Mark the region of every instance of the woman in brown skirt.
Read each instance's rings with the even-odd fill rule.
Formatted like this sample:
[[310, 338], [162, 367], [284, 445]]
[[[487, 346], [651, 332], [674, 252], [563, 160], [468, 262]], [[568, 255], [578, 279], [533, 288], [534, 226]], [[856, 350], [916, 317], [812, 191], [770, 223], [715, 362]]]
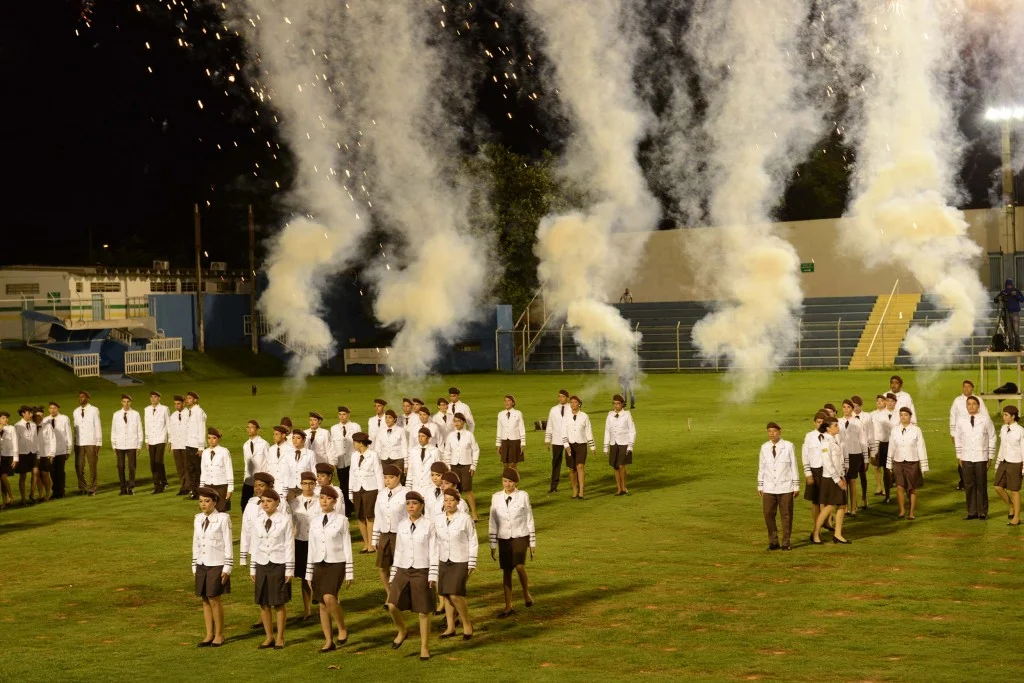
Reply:
[[420, 633], [420, 660], [429, 660], [429, 615], [433, 608], [432, 590], [436, 584], [438, 572], [438, 549], [432, 522], [423, 516], [424, 500], [419, 492], [409, 491], [406, 495], [406, 509], [408, 517], [400, 522], [397, 533], [395, 555], [391, 571], [390, 589], [386, 606], [396, 626], [397, 635], [392, 644], [392, 649], [398, 649], [407, 637], [407, 627], [401, 611], [411, 610], [418, 614]]
[[844, 516], [846, 511], [847, 482], [845, 476], [847, 470], [842, 448], [837, 439], [839, 432], [838, 422], [831, 418], [826, 419], [819, 428], [819, 444], [822, 460], [822, 474], [819, 495], [820, 511], [811, 538], [812, 543], [821, 544], [820, 531], [831, 514], [835, 512], [835, 529], [833, 535], [833, 543], [842, 544], [849, 544], [842, 534]]
[[192, 570], [195, 581], [195, 594], [202, 599], [206, 636], [197, 647], [220, 647], [224, 643], [223, 628], [223, 607], [219, 596], [230, 591], [230, 575], [233, 563], [233, 543], [230, 515], [216, 511], [219, 494], [211, 488], [203, 487], [198, 490], [200, 513], [195, 516], [192, 552]]
[[525, 458], [526, 435], [524, 419], [521, 412], [515, 408], [515, 398], [511, 395], [505, 395], [504, 400], [505, 409], [497, 414], [497, 428], [496, 445], [502, 466], [516, 469], [519, 462], [523, 462]]
[[1015, 406], [1006, 406], [1002, 413], [1003, 425], [1000, 430], [1000, 444], [997, 459], [995, 482], [995, 489], [1000, 498], [1010, 506], [1008, 526], [1019, 526], [1021, 522], [1020, 517], [1022, 477], [1024, 473], [1024, 430], [1019, 423], [1019, 409]]
[[[250, 577], [255, 585], [255, 602], [260, 608], [260, 617], [267, 638], [257, 649], [283, 649], [287, 615], [286, 604], [291, 600], [291, 580], [294, 576], [295, 558], [295, 539], [293, 523], [289, 515], [280, 509], [280, 496], [274, 489], [267, 489], [260, 500], [265, 514], [262, 523], [255, 524], [253, 530]], [[276, 613], [276, 638], [272, 626], [272, 617]]]
[[455, 614], [457, 613], [463, 627], [463, 640], [472, 639], [473, 630], [468, 613], [466, 586], [469, 577], [475, 570], [479, 545], [475, 525], [467, 513], [459, 510], [460, 494], [454, 488], [444, 491], [444, 512], [433, 519], [438, 549], [439, 568], [438, 573], [438, 593], [443, 596], [447, 627], [440, 639], [452, 638], [456, 633]]
[[[489, 538], [491, 557], [498, 560], [503, 573], [504, 608], [498, 615], [500, 619], [513, 615], [512, 600], [512, 574], [514, 570], [519, 578], [526, 607], [534, 605], [529, 589], [528, 577], [525, 568], [527, 550], [532, 560], [535, 556], [536, 533], [532, 507], [527, 493], [518, 489], [519, 474], [517, 470], [505, 469], [502, 476], [502, 490], [492, 496], [489, 520]], [[497, 549], [498, 557], [494, 557]]]
[[[323, 486], [319, 496], [320, 514], [311, 516], [305, 577], [312, 587], [313, 599], [319, 603], [319, 615], [325, 642], [319, 653], [328, 653], [347, 641], [347, 630], [344, 619], [344, 615], [338, 596], [342, 585], [349, 588], [353, 579], [353, 557], [348, 522], [344, 514], [336, 512], [339, 494], [333, 486]], [[332, 618], [337, 627], [337, 644], [333, 638]]]
[[[917, 492], [924, 484], [923, 473], [929, 470], [928, 458], [923, 434], [918, 425], [912, 423], [912, 410], [905, 406], [899, 409], [899, 423], [892, 428], [890, 435], [887, 468], [892, 472], [897, 488], [899, 513], [898, 519], [916, 520]], [[909, 516], [906, 512], [906, 499], [909, 494]]]

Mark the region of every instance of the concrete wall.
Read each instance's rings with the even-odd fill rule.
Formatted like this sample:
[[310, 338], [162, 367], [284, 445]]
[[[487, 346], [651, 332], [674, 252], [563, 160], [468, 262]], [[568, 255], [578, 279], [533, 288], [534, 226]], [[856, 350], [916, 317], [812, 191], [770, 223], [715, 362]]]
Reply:
[[[903, 268], [890, 266], [869, 271], [858, 259], [837, 252], [841, 227], [838, 219], [831, 219], [778, 224], [779, 234], [796, 248], [801, 262], [814, 262], [814, 272], [801, 274], [805, 297], [859, 296], [889, 294], [897, 277], [900, 281], [900, 292], [921, 292], [920, 284]], [[630, 280], [628, 285], [635, 302], [691, 300], [707, 300], [714, 297], [696, 278], [691, 254], [687, 250], [687, 238], [707, 228], [659, 231], [650, 235], [636, 273]], [[973, 210], [965, 212], [970, 237], [982, 247], [983, 254], [976, 264], [979, 275], [986, 286], [992, 287], [987, 253], [999, 252], [1004, 215], [998, 210]], [[1024, 230], [1024, 210], [1017, 208], [1017, 232]], [[620, 292], [609, 293], [609, 300], [617, 302]], [[628, 233], [617, 236], [622, 240], [636, 239]], [[1018, 237], [1018, 249], [1024, 249], [1024, 237]]]

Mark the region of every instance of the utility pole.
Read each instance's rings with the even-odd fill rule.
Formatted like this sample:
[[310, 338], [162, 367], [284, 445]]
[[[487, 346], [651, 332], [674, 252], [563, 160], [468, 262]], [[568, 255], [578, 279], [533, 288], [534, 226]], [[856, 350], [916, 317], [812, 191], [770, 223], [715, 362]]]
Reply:
[[196, 279], [197, 314], [198, 320], [198, 348], [199, 352], [205, 352], [204, 320], [203, 319], [203, 285], [201, 265], [201, 221], [198, 203], [195, 203], [194, 209], [195, 249]]
[[255, 236], [254, 215], [251, 203], [248, 207], [249, 249], [250, 294], [250, 317], [251, 349], [254, 354], [258, 354], [259, 327], [257, 318], [256, 299], [257, 292], [256, 287], [255, 248]]

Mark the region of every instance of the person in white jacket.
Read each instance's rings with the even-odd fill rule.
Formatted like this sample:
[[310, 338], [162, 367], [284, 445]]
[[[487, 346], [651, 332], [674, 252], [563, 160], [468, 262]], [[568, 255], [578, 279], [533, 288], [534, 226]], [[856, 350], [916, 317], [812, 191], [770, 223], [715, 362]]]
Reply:
[[606, 419], [603, 444], [603, 451], [609, 456], [609, 464], [615, 472], [617, 491], [616, 496], [628, 495], [626, 480], [627, 472], [627, 466], [632, 464], [633, 450], [636, 437], [636, 431], [631, 412], [625, 410], [625, 398], [617, 393], [612, 399], [613, 405], [613, 410], [609, 412]]
[[955, 450], [966, 494], [967, 514], [964, 520], [987, 519], [989, 507], [987, 483], [989, 469], [996, 452], [996, 435], [994, 427], [990, 419], [980, 414], [981, 401], [977, 396], [969, 396], [966, 400], [967, 415], [957, 422], [954, 442]]
[[1000, 442], [996, 465], [996, 473], [994, 481], [996, 493], [1009, 507], [1009, 526], [1018, 526], [1022, 523], [1020, 517], [1021, 499], [1020, 492], [1024, 475], [1024, 430], [1019, 423], [1019, 411], [1016, 406], [1004, 406], [1001, 416], [1003, 424], [1000, 429]]
[[[351, 585], [354, 577], [353, 566], [353, 555], [348, 521], [342, 510], [336, 509], [339, 504], [339, 492], [332, 486], [321, 487], [319, 497], [320, 513], [311, 516], [306, 564], [305, 580], [311, 585], [313, 599], [319, 603], [319, 615], [325, 642], [319, 652], [324, 653], [332, 651], [347, 641], [347, 629], [339, 597], [340, 589]], [[332, 619], [337, 629], [337, 643], [333, 636]]]
[[70, 419], [60, 412], [60, 405], [52, 400], [48, 405], [49, 415], [43, 422], [49, 423], [54, 431], [56, 439], [56, 454], [53, 466], [52, 480], [53, 490], [53, 498], [64, 498], [66, 494], [66, 477], [65, 468], [66, 462], [73, 451], [74, 439]]
[[[264, 514], [263, 521], [252, 526], [252, 551], [250, 557], [250, 578], [254, 585], [254, 598], [260, 609], [261, 620], [266, 638], [257, 649], [283, 649], [287, 615], [287, 604], [291, 599], [291, 583], [295, 570], [295, 537], [293, 519], [280, 509], [281, 501], [279, 494], [274, 489], [267, 489], [261, 498]], [[276, 634], [274, 629], [276, 620]]]
[[[760, 447], [757, 492], [762, 501], [762, 509], [769, 537], [769, 550], [790, 550], [794, 499], [799, 492], [799, 482], [800, 472], [796, 460], [795, 450], [792, 443], [781, 439], [781, 428], [776, 422], [769, 422], [766, 427], [769, 439]], [[777, 510], [780, 515], [783, 528], [781, 543], [779, 537], [776, 516]]]
[[560, 389], [558, 393], [558, 402], [550, 409], [545, 428], [545, 445], [551, 453], [551, 472], [550, 485], [548, 493], [556, 493], [560, 482], [561, 466], [564, 452], [563, 433], [563, 426], [566, 415], [571, 410], [568, 404], [570, 393], [565, 389]]
[[44, 422], [44, 409], [40, 406], [35, 408], [32, 421], [36, 424], [36, 444], [35, 451], [37, 455], [37, 472], [35, 476], [35, 482], [40, 502], [48, 501], [52, 494], [52, 480], [51, 475], [57, 448], [57, 436], [51, 423]]
[[196, 499], [200, 476], [200, 452], [205, 447], [207, 434], [207, 415], [205, 411], [199, 404], [199, 394], [194, 391], [190, 391], [186, 394], [184, 403], [186, 417], [185, 438], [186, 464], [189, 470], [190, 490], [190, 499]]
[[[83, 390], [79, 392], [79, 406], [74, 409], [73, 416], [75, 435], [74, 439], [75, 447], [75, 467], [79, 491], [80, 495], [95, 496], [97, 488], [98, 455], [102, 443], [102, 432], [99, 410], [90, 403], [91, 399], [89, 392]], [[88, 479], [85, 472], [88, 464]]]
[[526, 434], [523, 414], [515, 408], [515, 398], [511, 395], [504, 395], [504, 408], [497, 416], [497, 431], [495, 444], [502, 467], [510, 467], [517, 470], [519, 463], [525, 461]]
[[851, 543], [843, 537], [843, 522], [846, 508], [847, 484], [845, 476], [848, 467], [848, 463], [838, 439], [839, 427], [835, 418], [826, 418], [819, 428], [819, 449], [822, 461], [822, 472], [819, 499], [821, 508], [810, 539], [813, 544], [822, 544], [820, 533], [831, 514], [835, 511], [835, 526], [833, 534], [833, 543], [842, 544]]
[[[120, 495], [134, 495], [135, 481], [138, 451], [144, 442], [142, 419], [138, 412], [131, 407], [132, 399], [129, 394], [121, 394], [121, 409], [114, 413], [111, 424], [111, 444], [116, 454], [120, 488]], [[126, 476], [126, 463], [128, 471]]]
[[596, 450], [591, 423], [588, 415], [581, 411], [582, 401], [579, 397], [573, 395], [570, 399], [571, 414], [565, 420], [563, 430], [563, 444], [566, 454], [566, 460], [569, 470], [574, 499], [584, 500], [585, 476], [585, 467], [588, 451], [592, 452]]
[[[899, 512], [898, 519], [916, 520], [917, 491], [924, 486], [923, 473], [929, 471], [927, 452], [923, 435], [919, 427], [911, 422], [912, 410], [905, 406], [899, 409], [899, 423], [893, 427], [890, 436], [889, 456], [887, 466], [893, 475], [897, 488]], [[910, 500], [909, 516], [905, 504], [908, 493]]]
[[197, 647], [219, 647], [224, 644], [223, 625], [224, 618], [220, 595], [230, 592], [230, 578], [233, 562], [233, 551], [232, 528], [230, 516], [215, 509], [219, 499], [216, 490], [203, 487], [199, 492], [200, 513], [195, 516], [192, 549], [192, 572], [194, 576], [196, 596], [202, 599], [206, 636]]
[[228, 512], [231, 508], [230, 501], [234, 490], [233, 467], [229, 450], [221, 445], [221, 433], [216, 427], [209, 427], [207, 436], [208, 448], [201, 452], [200, 487], [206, 487], [217, 490], [219, 497], [217, 508], [219, 512]]
[[161, 393], [153, 389], [150, 393], [151, 405], [145, 409], [144, 415], [145, 429], [145, 439], [148, 449], [150, 467], [153, 485], [153, 494], [163, 493], [167, 486], [166, 471], [164, 459], [169, 435], [169, 409], [161, 403]]
[[18, 461], [19, 454], [17, 433], [15, 427], [10, 424], [10, 413], [6, 411], [0, 411], [0, 511], [13, 503], [13, 497], [9, 479], [14, 472], [14, 467]]

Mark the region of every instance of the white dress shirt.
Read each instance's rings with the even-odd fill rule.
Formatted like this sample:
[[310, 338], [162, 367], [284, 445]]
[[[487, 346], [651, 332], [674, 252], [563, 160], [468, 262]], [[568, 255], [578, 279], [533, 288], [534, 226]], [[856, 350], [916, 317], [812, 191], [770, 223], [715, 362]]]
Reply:
[[231, 456], [227, 448], [219, 445], [212, 448], [207, 448], [200, 452], [201, 456], [201, 463], [200, 486], [221, 486], [226, 485], [228, 493], [233, 492], [233, 470]]
[[240, 537], [240, 565], [245, 567], [252, 546], [255, 532], [254, 529], [256, 524], [263, 524], [266, 518], [265, 513], [261, 505], [261, 499], [255, 496], [251, 496], [248, 500], [242, 515], [242, 519]]
[[413, 490], [417, 491], [426, 498], [428, 492], [434, 488], [431, 477], [431, 467], [433, 463], [441, 460], [441, 453], [431, 445], [424, 447], [417, 445], [408, 450], [405, 462], [405, 468], [407, 472], [407, 485]]
[[900, 423], [893, 427], [890, 435], [889, 448], [889, 455], [886, 468], [892, 470], [892, 462], [920, 462], [922, 471], [927, 473], [929, 469], [925, 443], [923, 435], [918, 425], [911, 424], [904, 428]]
[[496, 548], [498, 539], [507, 539], [529, 537], [529, 544], [531, 548], [536, 548], [536, 533], [533, 513], [528, 494], [516, 488], [510, 495], [503, 490], [496, 492], [492, 497], [489, 519], [489, 532], [490, 548]]
[[449, 414], [440, 410], [432, 416], [431, 420], [437, 427], [436, 437], [438, 442], [438, 447], [441, 448], [446, 441], [448, 435], [454, 430], [453, 417]]
[[361, 431], [360, 426], [356, 423], [350, 421], [343, 424], [340, 422], [330, 428], [331, 442], [330, 456], [332, 461], [331, 464], [337, 469], [341, 469], [350, 467], [353, 448], [352, 435]]
[[[251, 554], [250, 574], [255, 577], [257, 565], [266, 565], [270, 563], [285, 565], [285, 576], [294, 576], [295, 550], [295, 538], [293, 522], [290, 516], [278, 509], [272, 516], [264, 515], [262, 522], [252, 525], [253, 532]], [[266, 523], [269, 519], [271, 523], [270, 528], [266, 529]]]
[[[970, 416], [967, 410], [967, 396], [961, 394], [956, 397], [952, 403], [950, 411], [950, 437], [956, 437], [956, 430], [957, 426], [961, 420], [965, 420], [969, 421]], [[975, 418], [981, 418], [987, 420], [991, 420], [987, 407], [982, 399], [977, 398], [980, 403], [978, 412]]]
[[306, 438], [306, 448], [314, 453], [315, 461], [316, 464], [325, 463], [331, 464], [330, 449], [330, 432], [327, 428], [321, 427], [315, 430], [311, 429], [305, 430]]
[[376, 436], [378, 429], [386, 429], [386, 419], [383, 413], [380, 416], [374, 415], [368, 418], [366, 432], [370, 440], [372, 445], [376, 446]]
[[526, 447], [526, 433], [523, 415], [519, 410], [514, 408], [499, 412], [497, 418], [497, 422], [496, 447], [500, 447], [503, 441], [519, 441], [522, 448]]
[[396, 425], [393, 427], [384, 427], [377, 431], [376, 437], [373, 441], [373, 447], [378, 456], [382, 461], [387, 460], [404, 460], [406, 450], [405, 431]]
[[564, 444], [564, 420], [566, 415], [571, 413], [571, 407], [567, 404], [557, 404], [550, 409], [545, 431], [545, 443], [560, 446]]
[[840, 444], [842, 445], [844, 457], [848, 463], [853, 455], [860, 455], [865, 465], [869, 463], [868, 449], [865, 440], [866, 436], [863, 430], [863, 423], [854, 416], [852, 414], [849, 418], [845, 417], [840, 417], [838, 421], [840, 429]]
[[190, 408], [185, 408], [184, 410], [186, 417], [186, 447], [191, 448], [195, 448], [200, 450], [205, 447], [207, 434], [207, 416], [203, 408], [196, 404]]
[[194, 575], [199, 564], [208, 567], [222, 566], [222, 573], [230, 575], [233, 564], [233, 551], [232, 528], [230, 516], [226, 513], [214, 511], [209, 516], [202, 512], [195, 515], [191, 567]]
[[72, 415], [75, 428], [75, 436], [74, 443], [80, 446], [102, 446], [102, 432], [99, 409], [89, 403], [75, 408]]
[[423, 425], [420, 420], [418, 413], [411, 413], [408, 417], [402, 424], [403, 429], [405, 433], [406, 443], [410, 445], [417, 443], [417, 435], [418, 431]]
[[957, 459], [966, 462], [987, 462], [995, 456], [996, 446], [996, 435], [994, 427], [990, 420], [980, 415], [969, 415], [957, 421], [954, 438], [954, 442]]
[[288, 484], [289, 488], [301, 488], [301, 476], [303, 472], [315, 472], [315, 456], [313, 452], [306, 448], [296, 449], [292, 444], [287, 449], [283, 449], [290, 469]]
[[277, 445], [269, 444], [266, 459], [267, 470], [274, 478], [274, 488], [282, 497], [286, 496], [292, 481], [292, 468], [290, 463], [294, 456], [294, 449], [290, 443]]
[[1000, 430], [1000, 443], [996, 465], [997, 466], [1003, 462], [1021, 464], [1024, 471], [1024, 430], [1019, 423], [1014, 422], [1009, 425], [1003, 425]]
[[888, 443], [894, 424], [898, 424], [898, 417], [886, 409], [876, 410], [872, 412], [873, 434], [876, 444], [883, 442]]
[[593, 436], [591, 423], [588, 415], [582, 410], [574, 414], [567, 415], [564, 423], [563, 434], [563, 445], [576, 444], [587, 444], [592, 452], [595, 450], [595, 442]]
[[769, 440], [761, 446], [759, 457], [758, 478], [757, 490], [764, 493], [774, 494], [797, 493], [799, 489], [800, 470], [797, 465], [794, 445], [790, 442], [781, 439], [776, 445]]
[[462, 413], [465, 418], [465, 428], [471, 432], [475, 432], [475, 421], [470, 407], [464, 402], [460, 400], [454, 403], [450, 403], [447, 412], [452, 419], [456, 413]]
[[310, 515], [308, 548], [305, 579], [311, 583], [315, 565], [321, 562], [332, 563], [345, 563], [345, 581], [352, 581], [354, 576], [353, 556], [348, 521], [344, 514], [338, 512], [324, 513], [318, 507], [318, 512]]
[[384, 489], [382, 466], [376, 453], [372, 449], [368, 449], [362, 454], [353, 451], [349, 485], [350, 494], [364, 490], [368, 491]]
[[47, 423], [42, 423], [36, 427], [36, 444], [33, 451], [41, 458], [44, 457], [52, 458], [57, 454], [56, 449], [57, 441], [55, 433], [52, 427]]
[[611, 410], [607, 416], [604, 434], [603, 451], [608, 454], [611, 445], [626, 445], [629, 452], [633, 450], [636, 434], [635, 426], [630, 412], [625, 410], [618, 412]]
[[145, 441], [147, 445], [155, 445], [168, 443], [169, 412], [167, 406], [158, 403], [156, 406], [151, 405], [145, 408], [144, 414], [145, 426]]
[[822, 468], [822, 452], [820, 448], [819, 433], [816, 428], [806, 434], [802, 447], [802, 453], [801, 457], [805, 476], [811, 476], [813, 468]]
[[468, 563], [468, 569], [475, 569], [477, 564], [479, 543], [475, 524], [467, 513], [457, 510], [454, 515], [450, 518], [443, 512], [433, 518], [433, 523], [438, 550], [438, 561], [443, 562]]
[[414, 447], [418, 445], [418, 433], [421, 428], [429, 429], [431, 436], [428, 444], [439, 449], [443, 446], [443, 438], [440, 437], [442, 429], [432, 419], [428, 419], [426, 423], [421, 422], [417, 417], [417, 423], [412, 431], [407, 432], [409, 447]]
[[470, 466], [474, 472], [478, 465], [480, 450], [472, 432], [465, 428], [461, 430], [454, 430], [448, 435], [442, 455], [443, 461], [450, 467], [454, 465]]
[[[911, 396], [906, 391], [902, 391], [895, 393], [896, 399], [896, 404], [893, 412], [897, 415], [897, 423], [900, 408], [905, 407], [909, 408], [911, 411], [911, 424], [917, 425], [917, 413]], [[889, 393], [894, 393], [890, 391]]]
[[438, 549], [432, 522], [424, 516], [420, 516], [414, 523], [408, 516], [400, 522], [396, 534], [396, 548], [390, 578], [393, 579], [399, 568], [408, 569], [428, 569], [428, 581], [436, 583], [438, 566]]
[[59, 413], [55, 417], [47, 416], [42, 423], [49, 426], [54, 432], [56, 440], [56, 455], [67, 455], [71, 453], [74, 445], [73, 438], [73, 434], [69, 418], [63, 414]]
[[396, 533], [401, 520], [408, 518], [405, 506], [406, 500], [405, 496], [409, 489], [400, 485], [393, 489], [383, 488], [379, 490], [376, 500], [374, 512], [374, 519], [371, 544], [376, 546], [382, 533]]
[[172, 450], [185, 450], [187, 441], [187, 428], [188, 414], [183, 408], [181, 411], [174, 411], [169, 414], [168, 435], [168, 439]]
[[830, 478], [837, 484], [843, 479], [848, 468], [848, 460], [839, 442], [832, 434], [819, 434], [819, 444], [818, 449], [821, 454], [822, 462], [822, 479]]
[[321, 512], [318, 496], [312, 496], [308, 498], [301, 494], [288, 503], [291, 510], [293, 523], [295, 528], [295, 539], [298, 541], [308, 541], [309, 537], [310, 525], [311, 519]]
[[111, 438], [111, 447], [115, 450], [137, 450], [144, 444], [144, 437], [141, 417], [137, 411], [133, 409], [115, 411], [112, 417]]
[[266, 472], [270, 473], [269, 466], [268, 452], [269, 446], [268, 442], [258, 435], [250, 439], [247, 439], [241, 446], [243, 458], [244, 485], [253, 486], [254, 481], [253, 477], [256, 472]]
[[0, 429], [0, 457], [13, 457], [15, 464], [18, 460], [19, 456], [18, 438], [17, 431], [14, 425], [9, 424]]

